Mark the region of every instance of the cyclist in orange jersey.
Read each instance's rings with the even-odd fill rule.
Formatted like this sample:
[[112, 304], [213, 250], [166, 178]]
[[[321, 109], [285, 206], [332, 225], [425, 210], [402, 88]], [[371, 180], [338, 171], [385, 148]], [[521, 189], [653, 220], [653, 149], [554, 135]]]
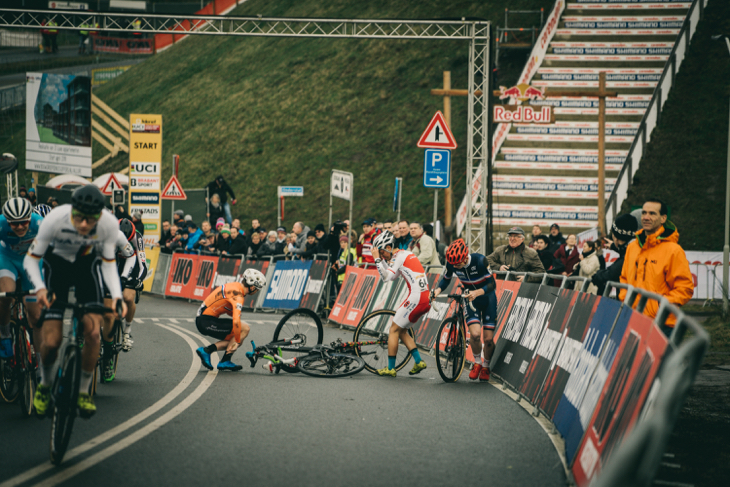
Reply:
[[[204, 301], [198, 311], [196, 319], [196, 327], [201, 334], [218, 339], [218, 341], [206, 347], [200, 347], [196, 351], [204, 367], [210, 370], [213, 369], [210, 359], [211, 354], [218, 351], [225, 350], [224, 354], [217, 366], [217, 370], [224, 370], [237, 371], [243, 368], [231, 361], [232, 356], [250, 331], [249, 325], [240, 320], [244, 297], [256, 293], [266, 285], [266, 278], [260, 271], [253, 269], [247, 269], [242, 276], [242, 282], [231, 282], [216, 288]], [[232, 319], [219, 318], [222, 314], [230, 315]]]

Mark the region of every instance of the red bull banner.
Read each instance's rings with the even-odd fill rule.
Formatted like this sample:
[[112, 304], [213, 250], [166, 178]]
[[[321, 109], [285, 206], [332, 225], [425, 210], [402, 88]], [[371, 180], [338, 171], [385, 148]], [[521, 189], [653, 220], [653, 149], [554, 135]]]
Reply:
[[194, 273], [196, 269], [197, 259], [198, 255], [179, 253], [174, 253], [172, 259], [166, 284], [165, 295], [173, 297], [180, 297], [190, 299], [195, 285]]
[[603, 389], [595, 411], [573, 465], [572, 470], [576, 483], [580, 487], [589, 485], [610, 457], [614, 447], [618, 445], [625, 434], [633, 428], [655, 377], [667, 346], [667, 339], [648, 317], [633, 312], [628, 324], [625, 335]]
[[194, 284], [190, 298], [195, 300], [202, 301], [210, 294], [216, 273], [216, 269], [219, 260], [218, 256], [198, 255], [196, 259], [196, 265], [194, 277]]
[[[250, 268], [258, 270], [265, 275], [270, 264], [269, 260], [265, 260], [261, 261], [257, 260], [247, 260], [241, 262], [240, 266], [236, 275], [240, 278], [245, 271], [245, 270]], [[258, 292], [257, 294], [246, 296], [244, 299], [243, 307], [249, 309], [255, 309], [259, 297]]]
[[544, 106], [537, 108], [528, 105], [524, 106], [495, 105], [493, 111], [493, 121], [496, 123], [527, 123], [546, 124], [555, 123], [554, 114], [550, 106]]
[[299, 305], [316, 312], [320, 301], [320, 298], [325, 289], [326, 280], [329, 267], [327, 260], [314, 260], [309, 272], [309, 277], [305, 291]]

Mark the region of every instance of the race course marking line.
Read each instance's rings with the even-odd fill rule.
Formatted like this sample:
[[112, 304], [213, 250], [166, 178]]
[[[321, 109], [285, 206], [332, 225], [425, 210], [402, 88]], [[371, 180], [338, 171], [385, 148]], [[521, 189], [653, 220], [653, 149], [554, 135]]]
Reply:
[[[131, 428], [135, 426], [160, 410], [176, 398], [192, 383], [199, 373], [200, 369], [200, 364], [193, 352], [191, 365], [187, 373], [180, 383], [166, 395], [151, 406], [136, 415], [123, 423], [68, 451], [64, 458], [65, 463], [79, 456]], [[0, 487], [8, 487], [20, 485], [48, 471], [57, 468], [48, 461], [42, 464], [16, 476], [0, 484]], [[186, 341], [194, 353], [198, 345], [189, 337], [177, 330], [162, 324], [157, 325], [178, 335]], [[213, 379], [217, 374], [217, 370], [208, 372], [206, 378], [212, 375]], [[207, 340], [199, 338], [202, 343], [206, 344]], [[215, 361], [218, 357], [212, 357]]]

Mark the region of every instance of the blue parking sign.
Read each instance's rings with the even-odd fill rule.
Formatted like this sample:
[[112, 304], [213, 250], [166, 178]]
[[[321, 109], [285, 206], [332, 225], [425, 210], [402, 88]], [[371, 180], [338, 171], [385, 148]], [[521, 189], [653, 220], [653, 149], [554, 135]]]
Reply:
[[425, 151], [424, 166], [424, 188], [442, 189], [450, 187], [450, 150], [436, 149], [428, 149]]

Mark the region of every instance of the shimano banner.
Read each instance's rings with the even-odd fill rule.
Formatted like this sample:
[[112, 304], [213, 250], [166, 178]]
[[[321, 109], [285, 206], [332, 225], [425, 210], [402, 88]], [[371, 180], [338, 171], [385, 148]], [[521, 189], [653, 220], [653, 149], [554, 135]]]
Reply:
[[283, 261], [277, 263], [267, 291], [263, 306], [264, 308], [283, 309], [293, 309], [298, 308], [305, 291], [310, 269], [312, 265], [312, 261]]

